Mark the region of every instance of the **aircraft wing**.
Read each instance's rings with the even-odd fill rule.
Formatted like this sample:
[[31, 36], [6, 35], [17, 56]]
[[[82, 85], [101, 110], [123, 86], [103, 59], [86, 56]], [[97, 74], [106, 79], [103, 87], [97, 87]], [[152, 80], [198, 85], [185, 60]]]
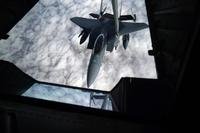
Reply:
[[97, 20], [95, 19], [90, 19], [79, 17], [74, 17], [70, 19], [72, 20], [71, 21], [80, 26], [81, 28], [86, 29], [92, 29], [101, 23]]
[[133, 23], [125, 22], [121, 22], [120, 24], [119, 35], [123, 35], [133, 32], [141, 30], [146, 28], [149, 26], [145, 23]]

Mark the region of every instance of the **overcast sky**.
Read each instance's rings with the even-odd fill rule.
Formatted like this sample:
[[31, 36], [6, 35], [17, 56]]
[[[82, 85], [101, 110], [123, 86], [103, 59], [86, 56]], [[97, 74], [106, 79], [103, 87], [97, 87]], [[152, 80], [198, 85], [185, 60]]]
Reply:
[[[99, 13], [100, 4], [100, 0], [40, 0], [26, 15], [9, 33], [9, 39], [0, 41], [0, 59], [9, 61], [17, 65], [20, 69], [34, 78], [41, 81], [63, 84], [73, 86], [86, 87], [87, 69], [91, 52], [91, 50], [86, 49], [88, 40], [83, 44], [79, 45], [80, 38], [79, 40], [78, 36], [81, 32], [81, 28], [70, 21], [70, 17], [84, 17], [89, 18], [89, 13]], [[147, 52], [151, 47], [151, 42], [149, 29], [144, 30], [130, 34], [130, 40], [129, 45], [126, 51], [123, 48], [121, 43], [116, 51], [111, 52], [106, 52], [102, 66], [96, 80], [91, 88], [110, 91], [122, 77], [156, 78], [156, 74], [155, 65], [153, 57], [149, 56]], [[144, 0], [123, 0], [122, 15], [134, 13], [137, 15], [137, 22], [143, 22], [148, 23], [146, 15], [146, 10]], [[104, 4], [107, 8], [106, 12], [112, 13], [111, 7], [111, 3], [109, 0], [105, 0]]]

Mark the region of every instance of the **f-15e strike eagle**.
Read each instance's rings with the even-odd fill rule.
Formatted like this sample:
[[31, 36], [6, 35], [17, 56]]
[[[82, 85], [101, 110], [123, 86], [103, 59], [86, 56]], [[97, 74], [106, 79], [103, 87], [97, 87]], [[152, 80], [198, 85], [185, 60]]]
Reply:
[[121, 15], [121, 12], [119, 17], [118, 12], [118, 0], [111, 0], [113, 12], [113, 14], [106, 13], [104, 14], [106, 8], [103, 9], [103, 0], [101, 2], [100, 10], [100, 14], [89, 13], [91, 14], [89, 15], [96, 19], [94, 19], [78, 17], [74, 17], [70, 20], [79, 26], [83, 29], [83, 30], [79, 36], [80, 37], [81, 35], [80, 44], [81, 44], [89, 37], [89, 42], [87, 48], [92, 50], [91, 56], [88, 68], [87, 75], [87, 86], [90, 87], [91, 85], [95, 80], [99, 72], [102, 62], [105, 51], [110, 51], [111, 53], [115, 47], [116, 50], [118, 45], [119, 39], [119, 37], [122, 36], [124, 49], [126, 49], [128, 45], [129, 41], [129, 34], [132, 32], [138, 31], [146, 28], [149, 26], [145, 23], [140, 23], [122, 22], [128, 20], [134, 20], [135, 22], [136, 16], [137, 15]]

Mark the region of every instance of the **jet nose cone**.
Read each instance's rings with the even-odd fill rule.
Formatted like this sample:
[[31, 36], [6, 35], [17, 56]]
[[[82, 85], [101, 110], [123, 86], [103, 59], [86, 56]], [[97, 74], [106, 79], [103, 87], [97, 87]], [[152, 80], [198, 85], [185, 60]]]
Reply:
[[101, 62], [97, 56], [93, 55], [90, 61], [87, 74], [87, 87], [90, 87], [91, 85], [95, 80], [99, 72], [101, 66]]

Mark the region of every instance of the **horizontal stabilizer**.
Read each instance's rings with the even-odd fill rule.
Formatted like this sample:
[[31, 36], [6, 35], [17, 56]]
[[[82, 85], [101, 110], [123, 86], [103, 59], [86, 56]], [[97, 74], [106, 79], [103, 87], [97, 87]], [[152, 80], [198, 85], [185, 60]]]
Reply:
[[86, 29], [92, 29], [101, 23], [97, 20], [95, 19], [90, 19], [79, 17], [74, 17], [70, 19], [72, 20], [71, 21], [80, 26], [81, 28]]
[[98, 19], [100, 16], [100, 15], [92, 13], [88, 14], [94, 18]]
[[106, 12], [103, 16], [110, 19], [114, 19], [114, 16], [111, 14], [107, 13]]
[[134, 20], [134, 19], [132, 15], [121, 15], [119, 18], [119, 20]]
[[119, 35], [123, 35], [128, 34], [132, 32], [138, 31], [144, 29], [148, 27], [149, 26], [145, 23], [135, 23], [124, 22], [120, 23]]

